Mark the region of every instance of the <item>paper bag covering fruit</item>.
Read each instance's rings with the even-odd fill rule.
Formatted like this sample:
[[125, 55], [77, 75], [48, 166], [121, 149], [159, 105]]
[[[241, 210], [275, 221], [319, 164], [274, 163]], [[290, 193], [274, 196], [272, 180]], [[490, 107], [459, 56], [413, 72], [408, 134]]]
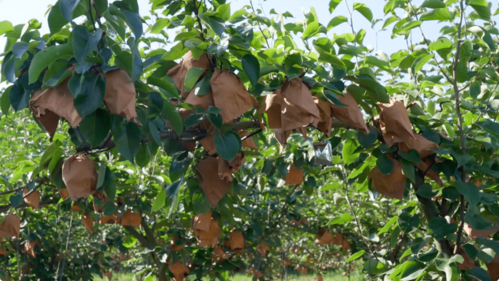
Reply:
[[[470, 270], [474, 268], [475, 266], [475, 261], [469, 257], [469, 256], [464, 249], [462, 247], [456, 252], [461, 255], [464, 259], [463, 263], [457, 263], [458, 267], [462, 270]], [[455, 248], [454, 249], [458, 246], [457, 245], [453, 247]]]
[[240, 168], [241, 169], [246, 161], [245, 154], [241, 151], [236, 155], [232, 161], [228, 161], [220, 157], [216, 158], [218, 159], [218, 174], [220, 178], [227, 181], [232, 182], [232, 174], [237, 172]]
[[308, 272], [308, 268], [304, 267], [300, 265], [297, 265], [295, 269], [296, 271], [301, 273], [302, 274], [307, 274]]
[[107, 216], [105, 216], [101, 215], [101, 217], [99, 221], [99, 224], [120, 224], [121, 222], [121, 217], [118, 216], [118, 212], [116, 211], [113, 215]]
[[490, 263], [486, 263], [487, 268], [487, 272], [492, 280], [498, 280], [499, 278], [499, 256], [497, 255], [496, 254], [494, 258]]
[[216, 261], [214, 262], [221, 262], [228, 258], [228, 254], [219, 246], [216, 246], [213, 251], [212, 254], [212, 259]]
[[350, 244], [346, 238], [345, 237], [342, 241], [342, 245], [341, 243], [342, 249], [344, 251], [346, 251], [351, 249], [351, 245]]
[[499, 231], [499, 228], [494, 226], [494, 228], [490, 230], [477, 230], [472, 228], [470, 224], [465, 223], [463, 229], [466, 234], [470, 237], [474, 239], [478, 238], [479, 237], [483, 237], [485, 238], [490, 236]]
[[263, 273], [260, 271], [258, 270], [254, 272], [254, 275], [257, 279], [262, 278], [264, 277]]
[[399, 150], [405, 153], [412, 149], [418, 151], [422, 160], [420, 163], [414, 163], [415, 166], [422, 171], [426, 171], [426, 176], [432, 179], [440, 185], [442, 185], [442, 182], [438, 173], [431, 169], [432, 161], [425, 158], [431, 155], [435, 154], [435, 152], [429, 149], [433, 148], [438, 150], [440, 148], [438, 144], [428, 140], [421, 135], [414, 133], [414, 138], [410, 138], [407, 140], [398, 144]]
[[316, 128], [327, 136], [329, 137], [332, 129], [333, 121], [332, 104], [329, 102], [324, 101], [314, 96], [313, 98], [314, 102], [319, 110], [320, 116], [320, 121], [317, 123]]
[[188, 267], [187, 267], [179, 261], [169, 265], [169, 270], [175, 277], [175, 281], [183, 281], [184, 279], [188, 274], [190, 272]]
[[183, 57], [182, 61], [177, 65], [169, 70], [166, 74], [172, 78], [176, 86], [179, 90], [183, 98], [186, 99], [189, 92], [184, 92], [184, 87], [185, 77], [189, 69], [194, 67], [201, 68], [206, 70], [210, 67], [210, 63], [207, 54], [202, 54], [198, 60], [194, 59], [191, 51], [188, 51]]
[[176, 237], [170, 241], [170, 250], [173, 251], [179, 251], [184, 248], [187, 244], [187, 242], [182, 243], [184, 244], [179, 244], [182, 238], [178, 237]]
[[407, 110], [403, 103], [394, 99], [390, 99], [390, 103], [377, 103], [380, 111], [379, 118], [380, 124], [380, 128], [383, 134], [383, 138], [387, 146], [390, 147], [397, 143], [405, 142], [407, 143], [414, 140], [415, 138], [410, 120], [408, 116]]
[[204, 95], [200, 96], [195, 95], [194, 90], [194, 88], [188, 95], [185, 101], [185, 103], [192, 105], [196, 108], [201, 108], [207, 111], [210, 106], [215, 106], [215, 105], [214, 99], [212, 91]]
[[23, 193], [24, 199], [24, 201], [26, 204], [34, 209], [38, 209], [40, 204], [40, 194], [37, 190], [31, 191], [27, 189], [24, 189]]
[[231, 186], [232, 178], [229, 171], [229, 178], [224, 177], [220, 176], [219, 167], [219, 161], [226, 161], [224, 160], [218, 160], [213, 157], [208, 157], [200, 161], [196, 169], [197, 174], [199, 179], [199, 183], [208, 199], [214, 208], [222, 198], [226, 195], [228, 191]]
[[81, 218], [82, 222], [82, 223], [89, 233], [93, 233], [93, 220], [90, 214], [88, 213], [84, 213]]
[[20, 230], [21, 218], [18, 216], [14, 214], [8, 214], [3, 220], [0, 224], [0, 239], [3, 238], [9, 238], [14, 237], [19, 238], [20, 234]]
[[252, 108], [260, 106], [258, 102], [246, 89], [240, 78], [236, 75], [228, 70], [216, 68], [211, 78], [210, 83], [212, 90], [214, 103], [217, 108], [221, 109], [220, 113], [223, 119], [223, 123], [229, 123], [242, 115]]
[[94, 193], [97, 187], [97, 171], [95, 167], [94, 162], [84, 154], [76, 154], [67, 159], [64, 163], [62, 169], [62, 178], [73, 201], [76, 201], [80, 198], [85, 198]]
[[[93, 207], [95, 212], [103, 213], [103, 208], [102, 206], [108, 202], [108, 199], [105, 193], [101, 191], [99, 191], [94, 194], [93, 195]], [[100, 207], [97, 202], [97, 201], [100, 201]]]
[[342, 106], [331, 104], [333, 117], [337, 119], [344, 124], [351, 128], [360, 130], [367, 134], [370, 132], [364, 120], [361, 112], [357, 103], [353, 97], [349, 94], [345, 94], [344, 96], [338, 94], [337, 99], [341, 102], [347, 106]]
[[116, 69], [105, 74], [106, 80], [106, 90], [104, 98], [104, 102], [110, 113], [112, 114], [121, 116], [125, 118], [129, 121], [133, 122], [141, 126], [141, 123], [137, 119], [137, 115], [135, 106], [136, 94], [135, 84], [133, 83], [125, 70], [121, 69]]
[[60, 192], [59, 193], [62, 199], [65, 200], [69, 197], [70, 197], [69, 191], [66, 189], [62, 189], [58, 191]]
[[213, 219], [211, 215], [211, 211], [206, 214], [199, 215], [194, 218], [193, 231], [195, 235], [199, 240], [199, 247], [205, 247], [214, 246], [218, 244], [218, 240], [221, 235], [221, 230], [219, 226], [217, 221]]
[[285, 180], [287, 185], [301, 185], [303, 182], [304, 178], [302, 169], [298, 169], [294, 164], [291, 164], [288, 172], [286, 175]]
[[270, 250], [267, 244], [261, 244], [263, 245], [259, 245], [257, 249], [262, 256], [265, 257], [268, 251]]
[[[51, 142], [57, 130], [59, 119], [59, 115], [58, 115], [51, 111], [42, 107], [38, 107], [36, 114], [32, 107], [32, 109], [34, 117], [37, 119], [48, 134], [50, 138]], [[39, 89], [34, 91], [30, 100], [34, 100], [38, 98], [44, 91], [41, 89]]]
[[393, 163], [394, 165], [392, 172], [388, 175], [383, 174], [379, 171], [378, 167], [374, 167], [369, 174], [368, 178], [372, 180], [372, 188], [381, 194], [387, 197], [399, 199], [403, 198], [405, 188], [406, 176], [402, 172], [402, 167], [401, 163], [393, 159], [389, 158]]
[[130, 209], [126, 210], [121, 219], [121, 225], [124, 226], [131, 226], [136, 228], [140, 227], [142, 219], [140, 214], [136, 213], [133, 213]]
[[283, 102], [281, 105], [281, 129], [285, 130], [291, 130], [306, 126], [320, 122], [320, 113], [313, 99], [310, 91], [300, 78], [294, 78], [296, 79], [289, 80], [284, 83], [281, 88], [281, 94], [283, 98]]
[[[242, 140], [242, 144], [243, 148], [258, 149], [260, 148], [254, 143], [252, 137], [245, 138], [247, 139]], [[239, 134], [241, 138], [241, 139], [245, 137], [250, 135], [251, 134], [245, 131], [240, 131]]]
[[239, 254], [243, 254], [241, 253], [244, 248], [244, 237], [242, 232], [239, 232], [234, 228], [230, 231], [229, 236], [229, 240], [225, 242], [225, 246], [229, 248], [230, 250], [235, 251]]
[[70, 209], [72, 211], [82, 211], [82, 210], [79, 205], [78, 205], [75, 203], [74, 202]]
[[286, 259], [284, 259], [283, 262], [284, 266], [290, 266], [292, 264], [290, 260]]
[[0, 248], [0, 256], [5, 256], [6, 254], [6, 250], [2, 248]]
[[[73, 128], [76, 128], [82, 120], [74, 106], [74, 96], [70, 91], [68, 85], [70, 77], [56, 87], [47, 89], [41, 93], [36, 95], [33, 95], [30, 100], [30, 106], [32, 111], [36, 118], [45, 118], [44, 115], [53, 113], [66, 119]], [[46, 118], [47, 129], [48, 127], [52, 131], [46, 131], [50, 134], [55, 131], [53, 127], [57, 127], [54, 116], [49, 115]]]
[[32, 241], [27, 240], [24, 245], [24, 252], [26, 253], [33, 258], [36, 258], [36, 254], [35, 247], [39, 245], [39, 244], [38, 240]]
[[317, 239], [315, 240], [315, 244], [320, 245], [324, 245], [331, 244], [333, 241], [333, 237], [332, 233], [328, 230], [325, 230], [323, 231], [317, 235]]

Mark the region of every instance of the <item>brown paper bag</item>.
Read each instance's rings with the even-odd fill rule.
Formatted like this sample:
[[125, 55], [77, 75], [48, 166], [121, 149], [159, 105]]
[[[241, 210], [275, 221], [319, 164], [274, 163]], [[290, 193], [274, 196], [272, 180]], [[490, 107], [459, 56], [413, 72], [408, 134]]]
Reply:
[[228, 254], [226, 253], [225, 252], [220, 246], [216, 246], [213, 251], [212, 254], [212, 259], [216, 261], [214, 262], [221, 262], [228, 258]]
[[344, 237], [342, 233], [336, 233], [334, 237], [333, 238], [332, 242], [331, 242], [332, 244], [341, 246], [343, 243]]
[[319, 274], [317, 277], [316, 281], [323, 281], [323, 279], [322, 275]]
[[140, 227], [142, 219], [140, 214], [131, 212], [132, 211], [128, 209], [123, 215], [121, 221], [121, 225], [124, 226], [131, 226], [136, 228]]
[[126, 71], [122, 69], [116, 69], [105, 74], [106, 80], [106, 90], [104, 98], [104, 102], [109, 111], [110, 114], [118, 115], [123, 117], [130, 121], [135, 123], [141, 126], [140, 122], [137, 119], [136, 106], [135, 108], [136, 92], [135, 85], [131, 80]]
[[276, 139], [280, 144], [282, 148], [287, 142], [287, 140], [291, 134], [291, 131], [285, 131], [281, 129], [274, 129], [274, 134]]
[[236, 155], [234, 159], [230, 162], [220, 157], [217, 157], [218, 161], [218, 174], [221, 179], [230, 182], [232, 182], [232, 174], [237, 172], [240, 168], [242, 168], [244, 164], [246, 161], [245, 155], [242, 151]]
[[[44, 113], [38, 112], [38, 117], [33, 111], [33, 116], [38, 120], [45, 130], [49, 135], [50, 139], [51, 142], [57, 130], [59, 120], [59, 116], [53, 112], [49, 110], [44, 110]], [[30, 100], [33, 100], [43, 93], [43, 89], [39, 89], [35, 91], [34, 91]]]
[[325, 134], [329, 137], [331, 132], [333, 123], [332, 104], [329, 102], [324, 101], [314, 96], [313, 99], [319, 110], [320, 114], [320, 121], [316, 124], [317, 129]]
[[62, 189], [58, 191], [60, 192], [59, 193], [62, 199], [65, 200], [69, 197], [70, 197], [69, 191], [66, 189]]
[[[463, 263], [457, 263], [458, 267], [462, 270], [470, 270], [474, 268], [475, 266], [475, 261], [471, 259], [464, 249], [462, 247], [456, 252], [461, 255], [464, 259]], [[456, 249], [457, 245], [453, 247]]]
[[6, 254], [6, 250], [4, 249], [0, 249], [0, 256], [5, 256]]
[[325, 230], [322, 234], [320, 232], [317, 236], [317, 239], [315, 240], [315, 244], [320, 245], [325, 245], [330, 244], [332, 243], [334, 239], [332, 234], [329, 230]]
[[179, 261], [175, 262], [177, 263], [171, 264], [169, 266], [169, 271], [175, 276], [175, 280], [178, 281], [183, 281], [184, 279], [188, 274], [190, 272], [188, 267], [187, 267]]
[[118, 215], [118, 213], [116, 210], [115, 214], [109, 216], [105, 216], [101, 215], [99, 222], [101, 225], [104, 224], [119, 224], [121, 223], [121, 219]]
[[292, 264], [290, 260], [287, 259], [283, 260], [284, 267], [285, 266], [290, 266]]
[[80, 198], [84, 198], [94, 193], [96, 189], [97, 181], [97, 171], [93, 162], [90, 158], [83, 154], [76, 154], [67, 159], [64, 163], [62, 169], [62, 177], [67, 189], [70, 194], [73, 201], [75, 201]]
[[499, 231], [499, 227], [495, 227], [491, 230], [479, 230], [473, 229], [470, 225], [465, 223], [463, 229], [466, 234], [470, 237], [474, 239], [478, 238], [479, 237], [483, 237], [485, 238], [490, 236]]
[[212, 216], [212, 212], [210, 210], [209, 212], [205, 214], [201, 214], [194, 217], [193, 228], [193, 230], [208, 231], [209, 231], [211, 223]]
[[193, 231], [196, 236], [199, 240], [199, 246], [201, 247], [205, 247], [214, 246], [218, 244], [218, 239], [220, 238], [221, 234], [221, 230], [219, 226], [217, 221], [212, 218], [211, 218], [209, 230], [208, 231], [204, 231], [196, 229], [193, 229]]
[[262, 244], [264, 245], [259, 245], [257, 249], [262, 256], [265, 257], [267, 253], [270, 249], [267, 244]]
[[102, 206], [108, 202], [108, 199], [105, 193], [101, 191], [94, 193], [93, 195], [94, 199], [93, 201], [93, 205], [94, 211], [101, 213], [103, 212], [103, 207], [99, 207], [96, 202], [96, 200], [97, 198], [100, 202]]
[[351, 248], [350, 244], [346, 238], [344, 238], [342, 242], [342, 250], [345, 251], [350, 250]]
[[0, 224], [0, 239], [3, 238], [9, 238], [14, 237], [19, 238], [20, 234], [20, 230], [21, 218], [18, 216], [14, 214], [8, 214], [3, 220]]
[[372, 185], [373, 189], [387, 197], [399, 199], [403, 198], [405, 188], [406, 176], [402, 172], [402, 165], [397, 161], [393, 159], [389, 159], [395, 164], [391, 173], [392, 174], [386, 175], [379, 171], [378, 167], [373, 168], [369, 174], [368, 178], [372, 180]]
[[424, 137], [421, 135], [414, 133], [414, 138], [410, 138], [407, 140], [398, 144], [399, 146], [399, 150], [400, 150], [406, 153], [410, 150], [413, 149], [419, 152], [421, 159], [423, 159], [427, 157], [428, 156], [435, 154], [436, 153], [430, 150], [429, 149], [433, 148], [438, 150], [440, 148], [439, 145], [433, 142], [428, 140]]
[[82, 209], [75, 203], [74, 202], [70, 209], [72, 211], [82, 211]]
[[291, 164], [288, 172], [285, 179], [287, 185], [301, 185], [303, 182], [304, 177], [303, 174], [303, 170], [301, 169], [295, 168], [297, 167], [293, 164]]
[[[254, 142], [252, 138], [253, 137], [250, 137], [242, 141], [242, 144], [243, 148], [257, 149], [258, 150], [259, 148]], [[239, 134], [241, 138], [245, 137], [251, 134], [245, 131], [240, 131]]]
[[283, 102], [281, 105], [281, 129], [285, 130], [290, 130], [297, 129], [301, 127], [305, 127], [311, 124], [317, 124], [320, 120], [320, 113], [313, 99], [310, 91], [300, 78], [296, 78], [285, 82], [281, 88], [281, 94], [283, 98]]
[[263, 273], [260, 271], [258, 270], [254, 272], [254, 275], [257, 279], [262, 278], [264, 277]]
[[213, 155], [217, 153], [216, 147], [214, 142], [214, 138], [213, 135], [209, 135], [209, 136], [200, 140], [199, 142], [203, 147], [208, 154], [209, 155]]
[[369, 130], [364, 120], [361, 112], [357, 103], [353, 97], [349, 94], [345, 94], [344, 96], [338, 95], [338, 100], [348, 106], [340, 106], [331, 104], [333, 117], [337, 119], [344, 124], [354, 129], [362, 130], [364, 133], [368, 134]]
[[76, 128], [82, 120], [74, 106], [74, 98], [68, 87], [68, 82], [70, 78], [69, 78], [57, 86], [46, 90], [37, 96], [33, 96], [30, 100], [30, 106], [34, 115], [38, 118], [40, 118], [47, 114], [47, 110], [52, 112], [66, 119], [73, 128]]
[[441, 186], [443, 185], [443, 183], [438, 173], [431, 169], [432, 161], [428, 160], [421, 161], [418, 165], [415, 165], [416, 167], [422, 171], [424, 171], [427, 173], [424, 175], [432, 179], [436, 182]]
[[212, 88], [214, 104], [217, 108], [222, 109], [220, 113], [223, 118], [223, 123], [228, 123], [239, 117], [254, 107], [258, 107], [259, 105], [256, 99], [247, 91], [239, 77], [228, 70], [223, 70], [216, 68], [210, 81], [210, 84]]
[[38, 240], [33, 241], [31, 242], [28, 240], [27, 240], [24, 245], [24, 252], [26, 253], [33, 258], [36, 258], [36, 255], [35, 246], [39, 245], [39, 244]]
[[[24, 201], [26, 204], [34, 209], [38, 209], [40, 204], [40, 193], [36, 190], [29, 195], [30, 196], [24, 197]], [[27, 189], [24, 189], [23, 194], [23, 196], [25, 196], [31, 192]]]
[[408, 116], [407, 110], [403, 103], [394, 99], [390, 99], [390, 103], [377, 103], [380, 110], [379, 121], [380, 119], [380, 127], [383, 134], [383, 137], [388, 147], [391, 147], [393, 144], [403, 142], [408, 142], [415, 139], [415, 135], [412, 129], [412, 125]]
[[234, 227], [230, 232], [229, 235], [229, 239], [227, 245], [231, 250], [244, 249], [244, 237], [242, 232], [238, 232]]
[[218, 165], [218, 160], [213, 157], [208, 157], [200, 161], [196, 169], [197, 174], [199, 179], [199, 183], [208, 199], [214, 208], [218, 203], [227, 193], [231, 186], [231, 181], [224, 179], [219, 176]]
[[81, 221], [82, 219], [82, 223], [89, 233], [93, 233], [93, 220], [90, 214], [88, 213], [84, 213], [82, 216]]
[[215, 106], [213, 94], [212, 92], [202, 96], [196, 96], [193, 89], [188, 95], [185, 101], [185, 103], [193, 105], [196, 108], [202, 108], [207, 111], [210, 106]]
[[269, 128], [276, 129], [282, 129], [282, 125], [281, 118], [282, 114], [281, 107], [284, 102], [283, 97], [281, 93], [281, 89], [277, 89], [274, 93], [267, 95], [264, 104], [260, 110], [260, 113], [267, 113], [268, 124]]
[[181, 62], [177, 65], [169, 70], [166, 74], [172, 78], [176, 86], [179, 90], [183, 98], [187, 98], [188, 92], [184, 92], [184, 85], [185, 77], [189, 69], [195, 67], [201, 68], [207, 70], [210, 66], [209, 58], [207, 54], [202, 54], [199, 60], [194, 59], [190, 50], [184, 56]]
[[487, 268], [487, 272], [492, 280], [498, 280], [499, 278], [499, 256], [497, 255], [496, 254], [492, 262], [488, 263], [486, 263]]
[[176, 240], [181, 238], [179, 237], [177, 237], [173, 239], [170, 242], [170, 250], [176, 252], [174, 251], [179, 251], [183, 249], [186, 246], [187, 242], [183, 243], [184, 244], [177, 245]]

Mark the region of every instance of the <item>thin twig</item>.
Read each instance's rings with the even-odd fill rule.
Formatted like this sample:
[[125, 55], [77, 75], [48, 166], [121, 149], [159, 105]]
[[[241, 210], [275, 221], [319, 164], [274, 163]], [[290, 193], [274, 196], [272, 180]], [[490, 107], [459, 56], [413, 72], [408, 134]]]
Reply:
[[206, 38], [204, 36], [204, 31], [203, 26], [201, 20], [199, 16], [199, 9], [196, 3], [196, 0], [192, 0], [192, 7], [193, 5], [195, 16], [196, 14], [197, 21], [199, 25], [200, 31], [201, 29], [201, 33], [200, 35], [202, 40], [205, 41], [206, 41]]
[[[264, 33], [261, 27], [261, 26], [260, 22], [257, 21], [258, 26], [260, 31], [266, 42], [267, 46], [267, 48], [270, 48], [270, 43], [269, 45], [268, 39]], [[254, 8], [252, 0], [250, 0], [250, 5], [253, 11], [253, 13], [257, 14], [256, 13], [256, 12]]]
[[63, 280], [62, 279], [64, 275], [64, 270], [66, 258], [67, 253], [70, 239], [71, 232], [73, 219], [73, 211], [71, 214], [70, 224], [68, 229], [68, 233], [67, 235], [65, 251], [63, 255], [63, 261], [61, 271], [61, 275], [59, 280]]

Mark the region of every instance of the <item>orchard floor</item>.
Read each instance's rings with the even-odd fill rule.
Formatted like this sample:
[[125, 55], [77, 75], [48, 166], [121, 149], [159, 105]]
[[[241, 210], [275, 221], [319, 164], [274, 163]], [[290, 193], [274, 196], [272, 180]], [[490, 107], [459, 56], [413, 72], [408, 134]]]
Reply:
[[[350, 278], [346, 277], [341, 274], [332, 274], [324, 275], [323, 278], [324, 281], [363, 281], [367, 280], [364, 276], [359, 273], [355, 273], [350, 276]], [[317, 276], [313, 275], [290, 275], [287, 280], [294, 281], [315, 281]], [[133, 274], [117, 274], [112, 277], [111, 281], [133, 281], [138, 280], [133, 278]], [[236, 281], [252, 281], [252, 277], [245, 275], [236, 275], [229, 280]], [[95, 281], [108, 281], [108, 278], [102, 279], [96, 277]], [[186, 280], [191, 280], [190, 278]], [[208, 281], [208, 279], [205, 280]]]

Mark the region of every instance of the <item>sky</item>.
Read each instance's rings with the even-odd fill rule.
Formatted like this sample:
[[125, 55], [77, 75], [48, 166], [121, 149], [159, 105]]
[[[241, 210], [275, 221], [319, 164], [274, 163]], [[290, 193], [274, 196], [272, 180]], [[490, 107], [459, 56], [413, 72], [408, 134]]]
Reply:
[[[374, 50], [374, 52], [381, 51], [389, 55], [399, 50], [406, 48], [406, 41], [400, 36], [394, 39], [391, 38], [391, 31], [393, 24], [388, 27], [386, 31], [380, 31], [384, 21], [389, 15], [385, 17], [383, 11], [385, 0], [343, 0], [331, 15], [328, 9], [329, 0], [253, 0], [254, 6], [263, 10], [268, 18], [277, 16], [269, 13], [273, 9], [278, 13], [290, 12], [295, 18], [288, 18], [285, 22], [294, 22], [298, 20], [304, 20], [303, 12], [314, 7], [321, 23], [326, 26], [333, 17], [340, 15], [350, 18], [347, 8], [347, 3], [351, 11], [354, 2], [364, 3], [373, 11], [374, 19], [383, 19], [383, 21], [378, 23], [373, 29], [368, 21], [363, 16], [356, 12], [352, 11], [354, 13], [354, 28], [356, 32], [363, 28], [367, 32], [364, 42], [365, 46], [371, 46]], [[0, 21], [7, 20], [15, 25], [27, 23], [30, 19], [36, 19], [42, 22], [41, 34], [49, 33], [46, 14], [50, 5], [56, 4], [56, 0], [0, 0]], [[438, 24], [434, 21], [422, 23], [422, 27], [426, 37], [431, 40], [438, 38], [440, 28], [444, 24]], [[334, 33], [339, 34], [351, 32], [350, 24], [344, 23], [329, 31], [328, 37], [332, 38]], [[141, 17], [150, 15], [150, 7], [149, 0], [138, 0]], [[250, 4], [250, 0], [228, 0], [231, 4], [231, 11], [233, 12], [240, 9], [244, 6]], [[413, 43], [419, 42], [422, 38], [420, 32], [415, 28], [412, 39]], [[5, 38], [0, 37], [0, 50], [4, 50]], [[414, 5], [420, 5], [424, 0], [412, 0]], [[497, 1], [494, 1], [492, 11], [497, 8]], [[295, 40], [300, 47], [300, 40]]]

